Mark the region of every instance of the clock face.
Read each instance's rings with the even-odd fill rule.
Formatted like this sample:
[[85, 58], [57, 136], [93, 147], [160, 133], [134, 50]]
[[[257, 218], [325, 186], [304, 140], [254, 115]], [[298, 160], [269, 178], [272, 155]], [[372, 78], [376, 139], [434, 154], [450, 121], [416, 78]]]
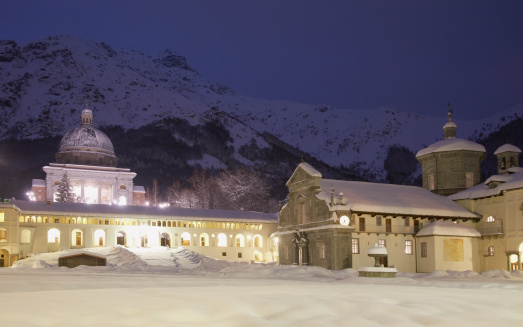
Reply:
[[350, 222], [349, 218], [346, 216], [342, 216], [340, 219], [340, 224], [343, 225], [348, 226]]

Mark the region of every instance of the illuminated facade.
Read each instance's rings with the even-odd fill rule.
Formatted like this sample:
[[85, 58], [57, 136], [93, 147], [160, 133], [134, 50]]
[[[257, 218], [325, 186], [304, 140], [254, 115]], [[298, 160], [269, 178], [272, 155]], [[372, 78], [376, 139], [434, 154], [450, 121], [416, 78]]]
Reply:
[[93, 115], [90, 109], [85, 108], [81, 114], [81, 122], [80, 126], [72, 129], [65, 134], [60, 143], [59, 149], [55, 156], [56, 163], [52, 163], [42, 168], [46, 174], [46, 181], [34, 179], [32, 185], [32, 191], [36, 201], [56, 201], [57, 194], [64, 174], [67, 174], [71, 188], [81, 203], [102, 204], [108, 204], [117, 203], [122, 204], [145, 205], [145, 189], [140, 186], [134, 186], [133, 181], [136, 174], [129, 169], [116, 167], [118, 161], [111, 141], [103, 132], [93, 127]]
[[135, 206], [105, 205], [74, 203], [61, 203], [13, 200], [11, 204], [0, 204], [0, 266], [11, 266], [16, 260], [27, 257], [30, 253], [42, 253], [83, 248], [120, 246], [131, 247], [151, 247], [160, 246], [175, 248], [180, 246], [204, 255], [218, 259], [239, 262], [270, 262], [278, 260], [277, 245], [278, 239], [270, 236], [277, 229], [277, 215], [242, 211], [213, 210]]

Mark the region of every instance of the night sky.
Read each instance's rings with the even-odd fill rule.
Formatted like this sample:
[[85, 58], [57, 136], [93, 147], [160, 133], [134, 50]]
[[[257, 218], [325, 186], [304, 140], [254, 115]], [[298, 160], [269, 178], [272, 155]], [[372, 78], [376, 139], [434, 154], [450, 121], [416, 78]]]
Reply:
[[451, 102], [457, 118], [468, 119], [481, 118], [523, 102], [523, 1], [420, 1], [377, 0], [373, 1], [259, 1], [249, 0], [227, 1], [4, 1], [0, 2], [0, 39], [12, 39], [20, 43], [39, 39], [51, 35], [73, 35], [92, 40], [106, 42], [115, 48], [129, 48], [152, 54], [167, 47], [186, 57], [190, 65], [208, 79], [228, 86], [245, 95], [266, 99], [289, 100], [312, 104], [325, 104], [340, 108], [371, 109], [382, 107], [434, 116], [445, 114], [447, 102]]

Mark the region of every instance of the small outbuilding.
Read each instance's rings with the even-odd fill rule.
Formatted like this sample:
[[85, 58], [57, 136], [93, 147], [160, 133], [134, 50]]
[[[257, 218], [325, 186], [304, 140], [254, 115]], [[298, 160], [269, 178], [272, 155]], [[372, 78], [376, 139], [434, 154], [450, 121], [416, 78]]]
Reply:
[[482, 236], [476, 229], [449, 221], [436, 221], [420, 229], [416, 236], [417, 240], [417, 272], [432, 272], [436, 270], [450, 270], [463, 271], [470, 270], [479, 271], [479, 266], [478, 259], [473, 254], [478, 253], [478, 248], [477, 239]]
[[107, 262], [107, 258], [105, 256], [85, 251], [64, 254], [59, 257], [58, 264], [59, 267], [63, 267], [62, 266], [70, 268], [74, 268], [81, 265], [92, 266], [106, 266]]

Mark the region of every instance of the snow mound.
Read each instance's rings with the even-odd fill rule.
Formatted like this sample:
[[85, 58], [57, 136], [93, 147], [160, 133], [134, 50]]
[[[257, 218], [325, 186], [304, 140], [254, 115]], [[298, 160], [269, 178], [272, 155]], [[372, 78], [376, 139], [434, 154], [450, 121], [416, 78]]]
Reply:
[[41, 260], [37, 260], [32, 263], [32, 268], [38, 269], [45, 268], [51, 268], [52, 266], [52, 265], [47, 263], [44, 261]]

